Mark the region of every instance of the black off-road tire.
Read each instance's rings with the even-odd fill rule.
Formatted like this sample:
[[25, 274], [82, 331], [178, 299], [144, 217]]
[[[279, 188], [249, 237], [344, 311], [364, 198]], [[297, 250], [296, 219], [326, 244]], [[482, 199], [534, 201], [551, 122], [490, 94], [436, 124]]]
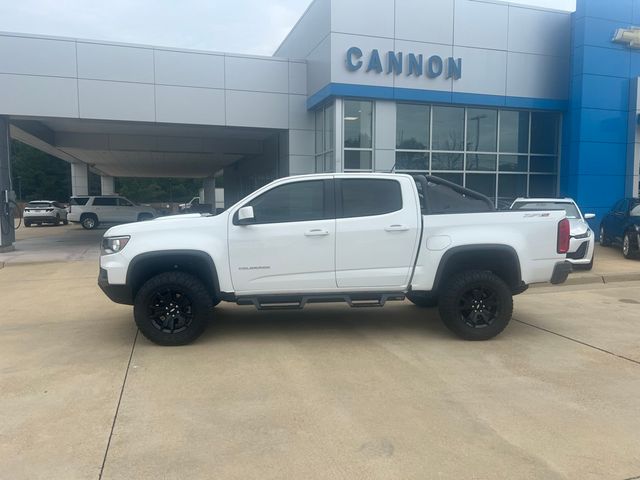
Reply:
[[[153, 277], [143, 284], [136, 295], [134, 303], [134, 316], [136, 324], [144, 336], [154, 343], [165, 346], [175, 346], [189, 344], [199, 337], [204, 331], [211, 316], [214, 302], [210, 294], [202, 282], [194, 276], [183, 272], [176, 271], [162, 273]], [[158, 311], [170, 312], [174, 303], [181, 306], [178, 311], [182, 317], [178, 320], [165, 316], [158, 317]]]
[[70, 222], [66, 219], [64, 220], [63, 221], [63, 225], [68, 225], [69, 223]]
[[27, 227], [31, 227], [32, 223], [26, 220], [24, 222], [24, 226]]
[[442, 290], [439, 299], [439, 313], [444, 324], [454, 333], [465, 340], [487, 340], [496, 336], [504, 330], [511, 319], [513, 308], [512, 292], [506, 283], [493, 273], [486, 271], [469, 271], [457, 274], [447, 281]]
[[432, 294], [428, 294], [423, 292], [410, 292], [406, 294], [406, 298], [415, 305], [422, 308], [432, 308], [437, 307], [438, 303], [438, 297]]
[[85, 214], [81, 217], [80, 222], [83, 228], [90, 230], [97, 228], [99, 224], [98, 217], [94, 214]]

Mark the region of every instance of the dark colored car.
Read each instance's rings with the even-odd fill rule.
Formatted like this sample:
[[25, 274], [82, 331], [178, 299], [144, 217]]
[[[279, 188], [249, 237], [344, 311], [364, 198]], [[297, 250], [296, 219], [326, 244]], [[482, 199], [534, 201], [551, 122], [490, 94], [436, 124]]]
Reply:
[[640, 198], [626, 198], [617, 202], [612, 209], [604, 218], [601, 223], [600, 230], [600, 245], [607, 246], [614, 244], [621, 245], [623, 250], [623, 254], [625, 258], [638, 258], [640, 255]]

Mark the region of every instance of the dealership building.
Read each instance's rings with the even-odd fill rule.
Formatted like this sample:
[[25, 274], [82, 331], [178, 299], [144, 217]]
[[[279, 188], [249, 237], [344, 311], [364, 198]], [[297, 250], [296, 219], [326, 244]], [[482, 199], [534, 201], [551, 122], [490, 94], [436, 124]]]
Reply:
[[202, 177], [207, 203], [214, 203], [216, 178], [223, 177], [227, 205], [277, 177], [318, 172], [427, 172], [480, 191], [503, 207], [518, 196], [572, 196], [584, 210], [598, 214], [593, 226], [618, 198], [638, 195], [640, 159], [638, 78], [640, 67], [640, 0], [578, 0], [575, 13], [489, 0], [314, 0], [271, 58], [9, 33], [0, 33], [0, 190], [9, 189], [7, 141], [10, 136], [71, 163], [73, 194], [87, 194], [88, 170], [101, 175], [103, 193], [113, 193], [114, 177]]

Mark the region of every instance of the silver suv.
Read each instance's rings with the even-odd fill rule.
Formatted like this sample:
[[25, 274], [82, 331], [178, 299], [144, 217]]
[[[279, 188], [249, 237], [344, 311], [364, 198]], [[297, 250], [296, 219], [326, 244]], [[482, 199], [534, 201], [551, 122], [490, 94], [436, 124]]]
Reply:
[[131, 201], [123, 197], [116, 195], [109, 195], [107, 196], [74, 196], [70, 198], [69, 212], [67, 217], [70, 222], [79, 223], [86, 229], [90, 230], [95, 228], [101, 223], [126, 223], [140, 221], [150, 220], [158, 216], [157, 211], [151, 207], [138, 205]]
[[25, 227], [29, 227], [35, 224], [40, 225], [47, 223], [58, 225], [61, 223], [68, 224], [67, 213], [65, 206], [55, 201], [45, 200], [38, 200], [27, 203], [24, 208], [23, 217]]

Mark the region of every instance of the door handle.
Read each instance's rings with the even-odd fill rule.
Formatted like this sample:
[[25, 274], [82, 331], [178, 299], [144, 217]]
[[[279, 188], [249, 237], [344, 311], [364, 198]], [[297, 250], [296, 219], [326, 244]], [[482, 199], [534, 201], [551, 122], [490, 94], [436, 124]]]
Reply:
[[329, 234], [328, 230], [320, 229], [312, 229], [307, 231], [303, 234], [306, 236], [325, 236], [329, 235]]
[[390, 232], [397, 232], [408, 231], [409, 227], [403, 225], [395, 224], [389, 226], [385, 228], [385, 231]]

